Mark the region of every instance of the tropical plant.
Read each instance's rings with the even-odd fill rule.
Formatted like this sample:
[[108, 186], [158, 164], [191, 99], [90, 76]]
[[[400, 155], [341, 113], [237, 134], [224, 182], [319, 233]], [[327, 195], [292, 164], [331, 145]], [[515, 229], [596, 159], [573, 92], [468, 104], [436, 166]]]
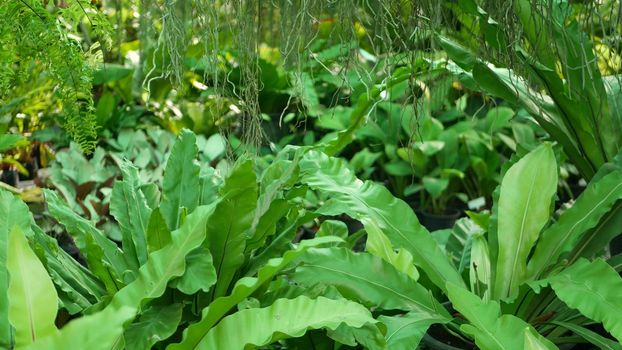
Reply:
[[[295, 195], [299, 190], [292, 187], [298, 173], [292, 162], [281, 159], [266, 168], [258, 184], [251, 161], [241, 161], [231, 169], [222, 183], [212, 169], [200, 168], [195, 159], [198, 151], [194, 134], [184, 131], [173, 148], [164, 172], [161, 194], [155, 196], [141, 187], [137, 169], [130, 163], [122, 161], [123, 180], [114, 183], [110, 203], [110, 211], [120, 225], [120, 247], [89, 221], [79, 216], [53, 191], [45, 191], [50, 214], [62, 224], [73, 238], [87, 267], [82, 266], [60, 248], [55, 239], [47, 235], [36, 225], [25, 204], [5, 191], [1, 191], [3, 251], [3, 284], [9, 286], [2, 295], [8, 308], [3, 312], [2, 343], [5, 347], [28, 348], [109, 347], [145, 348], [179, 342], [171, 348], [244, 348], [246, 344], [265, 345], [288, 336], [301, 336], [308, 329], [328, 328], [337, 332], [336, 338], [352, 333], [362, 342], [379, 332], [369, 310], [359, 304], [344, 300], [337, 294], [314, 290], [292, 290], [274, 278], [310, 248], [342, 244], [343, 240], [333, 235], [303, 242], [292, 249], [291, 242], [300, 224], [316, 216], [299, 208]], [[243, 327], [249, 332], [240, 338], [240, 326], [259, 318], [263, 326]], [[190, 324], [182, 339], [167, 339]], [[263, 295], [269, 295], [258, 305], [255, 300]], [[278, 237], [273, 236], [278, 227], [283, 229]], [[95, 330], [94, 326], [101, 323], [107, 326]], [[66, 324], [68, 314], [75, 319]], [[63, 327], [57, 330], [55, 320]], [[371, 337], [381, 342], [381, 336]]]

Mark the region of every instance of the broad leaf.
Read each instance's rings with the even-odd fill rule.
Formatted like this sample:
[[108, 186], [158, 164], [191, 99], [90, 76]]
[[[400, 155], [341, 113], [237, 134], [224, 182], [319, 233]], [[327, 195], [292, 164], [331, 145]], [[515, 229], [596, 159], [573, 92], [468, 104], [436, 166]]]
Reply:
[[552, 199], [557, 189], [557, 167], [551, 144], [543, 144], [522, 158], [509, 169], [502, 180], [499, 199], [497, 232], [498, 254], [493, 294], [495, 299], [512, 299], [516, 297], [519, 285], [525, 280], [527, 260], [530, 251], [539, 236], [540, 232], [549, 220]]
[[544, 349], [556, 349], [555, 345], [537, 333], [532, 326], [528, 324], [519, 318], [512, 315], [501, 315], [499, 303], [495, 301], [483, 302], [480, 298], [468, 291], [460, 287], [448, 283], [448, 296], [454, 308], [462, 314], [470, 323], [460, 326], [464, 332], [474, 337], [476, 345], [481, 349], [494, 350], [522, 350], [527, 349], [529, 344], [534, 344], [542, 345]]
[[11, 324], [15, 329], [15, 346], [20, 347], [28, 345], [40, 339], [53, 334], [57, 331], [54, 323], [58, 307], [57, 294], [53, 284], [46, 270], [30, 247], [20, 227], [16, 225], [12, 229], [9, 238], [7, 266], [10, 276], [8, 288], [9, 303], [8, 310], [8, 317]]
[[134, 350], [149, 350], [158, 342], [167, 338], [174, 334], [181, 320], [182, 316], [183, 304], [172, 304], [164, 306], [155, 305], [144, 311], [136, 322], [132, 323], [125, 332], [124, 336], [126, 348]]
[[214, 298], [225, 295], [237, 270], [244, 263], [244, 254], [247, 231], [251, 226], [257, 201], [257, 185], [252, 161], [247, 161], [236, 166], [219, 191], [222, 200], [216, 207], [214, 214], [207, 223], [207, 233], [206, 244], [212, 255], [218, 278], [213, 294]]
[[579, 259], [573, 265], [547, 280], [559, 298], [570, 307], [578, 309], [585, 316], [596, 321], [603, 323], [604, 328], [620, 342], [622, 342], [622, 296], [620, 292], [622, 288], [622, 280], [616, 271], [604, 261], [600, 259], [590, 262], [585, 259]]
[[204, 292], [208, 292], [211, 286], [215, 284], [217, 280], [216, 271], [213, 264], [213, 259], [209, 250], [203, 246], [201, 246], [187, 255], [186, 259], [187, 267], [185, 273], [175, 281], [175, 287], [185, 294], [190, 295], [197, 293], [200, 290]]
[[172, 148], [164, 173], [162, 185], [162, 199], [160, 209], [163, 216], [168, 226], [169, 230], [173, 231], [180, 226], [180, 218], [182, 208], [186, 208], [188, 212], [192, 212], [198, 204], [200, 194], [200, 168], [195, 159], [196, 159], [198, 152], [195, 135], [187, 129], [183, 129], [178, 139]]
[[342, 324], [357, 328], [376, 323], [368, 310], [359, 304], [345, 300], [333, 300], [322, 297], [315, 299], [301, 296], [294, 299], [280, 299], [268, 307], [243, 310], [226, 317], [206, 335], [196, 347], [196, 349], [205, 349], [234, 350], [243, 349], [249, 346], [263, 346], [284, 338], [302, 336], [307, 330], [324, 328], [335, 329]]
[[300, 265], [293, 274], [293, 279], [299, 283], [310, 286], [320, 283], [337, 287], [342, 295], [360, 302], [368, 306], [389, 310], [396, 309], [407, 311], [416, 311], [420, 313], [427, 313], [438, 318], [445, 317], [449, 319], [449, 315], [441, 305], [435, 300], [430, 292], [407, 275], [397, 270], [390, 264], [372, 255], [364, 253], [354, 253], [344, 248], [325, 248], [323, 249], [312, 249], [302, 256]]
[[108, 308], [113, 307], [119, 308], [126, 306], [136, 309], [140, 308], [144, 302], [161, 296], [165, 291], [168, 281], [183, 274], [186, 267], [186, 256], [201, 245], [205, 238], [206, 232], [206, 222], [213, 215], [216, 202], [212, 205], [197, 207], [186, 219], [183, 225], [172, 233], [172, 241], [165, 247], [149, 255], [148, 261], [140, 268], [136, 279], [115, 294]]
[[202, 311], [202, 317], [200, 321], [189, 326], [184, 332], [181, 343], [170, 345], [167, 350], [197, 349], [198, 345], [213, 326], [234, 307], [251, 295], [262, 286], [272, 280], [275, 276], [301, 256], [307, 249], [315, 247], [343, 241], [335, 236], [331, 237], [324, 237], [302, 241], [297, 249], [285, 252], [282, 257], [269, 260], [265, 265], [258, 270], [257, 277], [245, 277], [237, 281], [232, 291], [228, 296], [215, 299], [211, 304]]
[[464, 285], [463, 280], [426, 229], [419, 223], [411, 208], [404, 202], [394, 197], [386, 188], [372, 182], [363, 182], [356, 178], [352, 172], [343, 161], [335, 158], [330, 158], [324, 154], [316, 151], [309, 151], [300, 164], [302, 177], [302, 182], [313, 188], [325, 192], [333, 197], [318, 211], [326, 215], [338, 215], [344, 213], [354, 218], [360, 219], [364, 225], [368, 226], [371, 220], [388, 237], [396, 248], [405, 248], [411, 253], [416, 264], [424, 270], [430, 278], [439, 288], [444, 289], [447, 281], [460, 285]]
[[427, 313], [409, 312], [408, 314], [397, 316], [381, 316], [377, 319], [387, 327], [385, 338], [387, 344], [387, 348], [393, 350], [407, 350], [416, 349], [427, 330], [432, 324], [441, 323], [446, 323], [448, 319], [440, 317], [435, 317]]

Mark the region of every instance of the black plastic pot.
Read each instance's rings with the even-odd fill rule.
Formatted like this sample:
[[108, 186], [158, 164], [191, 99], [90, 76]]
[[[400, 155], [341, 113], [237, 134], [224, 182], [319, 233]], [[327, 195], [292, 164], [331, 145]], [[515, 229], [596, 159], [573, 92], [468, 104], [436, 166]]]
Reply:
[[442, 214], [434, 214], [428, 213], [424, 211], [419, 210], [415, 210], [418, 218], [421, 224], [429, 230], [430, 232], [438, 230], [452, 228], [456, 221], [456, 220], [460, 218], [463, 213], [457, 209], [453, 208], [448, 208], [446, 213]]

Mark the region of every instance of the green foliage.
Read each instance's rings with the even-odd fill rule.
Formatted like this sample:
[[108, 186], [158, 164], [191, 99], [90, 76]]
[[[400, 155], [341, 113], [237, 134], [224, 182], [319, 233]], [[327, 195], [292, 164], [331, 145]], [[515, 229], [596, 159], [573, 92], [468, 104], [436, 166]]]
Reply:
[[544, 144], [533, 151], [512, 166], [506, 173], [500, 186], [497, 226], [497, 236], [496, 240], [499, 244], [493, 296], [497, 299], [514, 299], [518, 293], [518, 285], [526, 278], [527, 261], [529, 253], [538, 239], [540, 232], [549, 220], [551, 203], [557, 188], [557, 168], [554, 154], [550, 144]]
[[622, 329], [620, 325], [619, 298], [617, 291], [622, 284], [622, 279], [607, 263], [599, 259], [590, 262], [584, 259], [580, 259], [566, 270], [546, 280], [561, 300], [571, 307], [576, 308], [584, 315], [596, 321], [601, 322], [605, 328], [620, 342], [622, 338]]
[[91, 91], [92, 71], [102, 60], [101, 45], [97, 43], [84, 48], [71, 38], [72, 27], [77, 26], [86, 16], [93, 27], [94, 34], [105, 44], [109, 39], [108, 32], [110, 26], [107, 19], [100, 13], [95, 10], [88, 14], [84, 11], [92, 8], [90, 2], [82, 0], [72, 2], [69, 6], [58, 8], [53, 12], [47, 10], [42, 2], [28, 0], [5, 2], [0, 6], [1, 21], [0, 41], [4, 52], [2, 58], [0, 74], [0, 90], [4, 91], [0, 97], [0, 101], [7, 101], [12, 97], [11, 92], [19, 83], [19, 79], [30, 67], [30, 62], [41, 62], [56, 86], [54, 93], [64, 108], [63, 123], [66, 129], [85, 151], [90, 152], [94, 149], [97, 127]]
[[[377, 322], [366, 308], [359, 304], [353, 302], [340, 300], [333, 300], [321, 297], [316, 299], [311, 299], [303, 296], [292, 299], [280, 299], [270, 306], [265, 308], [252, 308], [240, 311], [223, 319], [220, 323], [210, 330], [194, 348], [203, 349], [242, 349], [249, 345], [260, 346], [272, 343], [280, 338], [301, 336], [309, 329], [327, 328], [334, 329], [344, 324], [355, 328], [359, 328], [367, 324], [373, 324]], [[304, 314], [304, 318], [297, 316]], [[256, 320], [263, 320], [258, 324]]]

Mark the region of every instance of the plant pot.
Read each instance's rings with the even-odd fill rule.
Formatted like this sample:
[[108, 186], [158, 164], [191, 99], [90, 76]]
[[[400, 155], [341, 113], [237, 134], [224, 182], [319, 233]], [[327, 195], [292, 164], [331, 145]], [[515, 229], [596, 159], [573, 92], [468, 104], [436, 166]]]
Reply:
[[446, 213], [440, 214], [434, 214], [419, 210], [415, 210], [415, 211], [420, 222], [427, 229], [431, 232], [438, 230], [452, 228], [457, 220], [462, 216], [462, 212], [460, 210], [453, 208], [447, 208]]

